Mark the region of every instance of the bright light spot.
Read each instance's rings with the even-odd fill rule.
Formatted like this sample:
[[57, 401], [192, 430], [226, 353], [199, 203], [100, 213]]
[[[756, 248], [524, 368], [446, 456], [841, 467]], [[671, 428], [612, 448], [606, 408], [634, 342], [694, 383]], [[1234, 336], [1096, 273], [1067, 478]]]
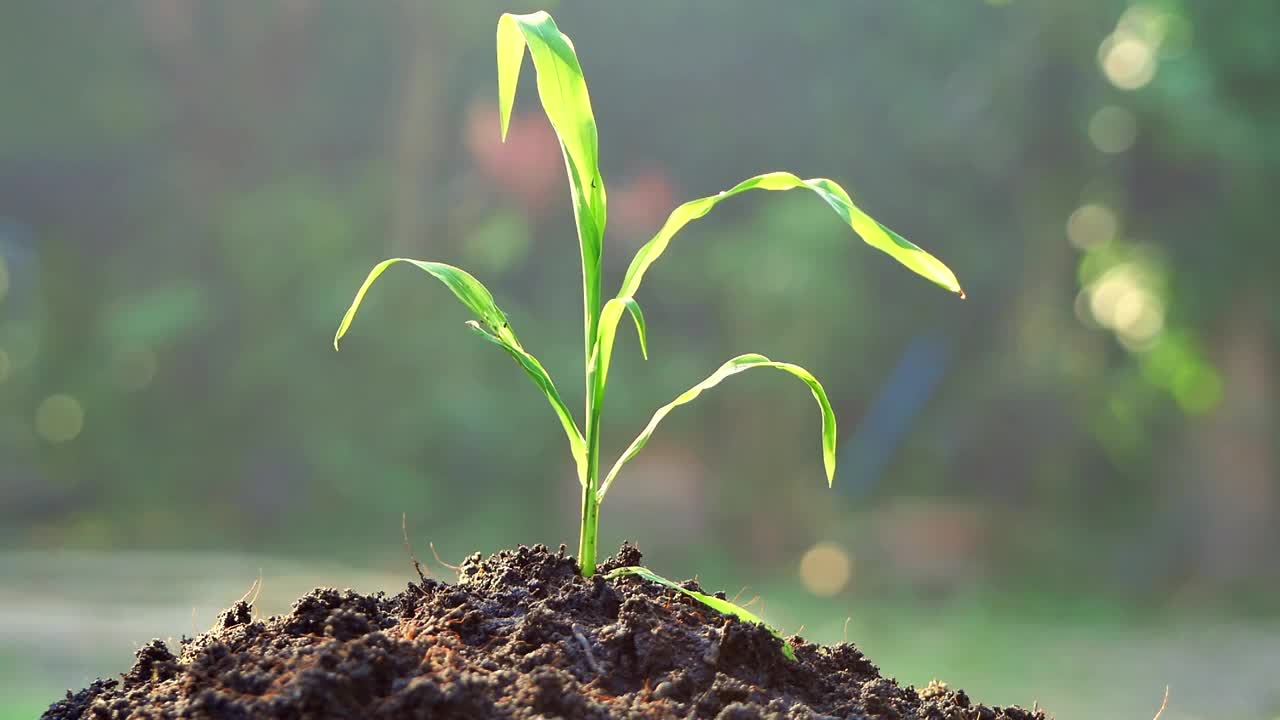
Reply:
[[63, 443], [72, 440], [78, 436], [83, 428], [84, 410], [80, 402], [70, 395], [56, 394], [46, 398], [37, 408], [35, 422], [37, 434], [50, 443]]
[[1163, 301], [1150, 287], [1150, 279], [1141, 267], [1134, 263], [1123, 263], [1110, 269], [1087, 289], [1089, 311], [1097, 324], [1113, 330], [1121, 342], [1131, 351], [1144, 351], [1150, 349], [1164, 329], [1165, 309]]
[[1134, 33], [1123, 29], [1118, 29], [1115, 33], [1103, 40], [1098, 53], [1098, 61], [1107, 79], [1116, 87], [1123, 90], [1134, 90], [1144, 87], [1153, 79], [1157, 69], [1156, 46], [1146, 41]]
[[1152, 293], [1145, 291], [1131, 293], [1121, 298], [1117, 305], [1114, 318], [1115, 330], [1122, 344], [1132, 351], [1150, 350], [1154, 341], [1164, 329], [1165, 314], [1163, 305]]
[[801, 558], [799, 571], [802, 584], [813, 594], [824, 597], [834, 596], [846, 587], [851, 577], [852, 563], [848, 554], [840, 546], [827, 542], [819, 542], [809, 549]]
[[2, 301], [6, 296], [10, 287], [10, 280], [7, 265], [2, 255], [0, 257], [0, 301]]
[[145, 389], [153, 380], [157, 371], [157, 356], [152, 350], [144, 348], [123, 351], [117, 354], [114, 364], [113, 374], [118, 386], [127, 391], [135, 391]]
[[1116, 310], [1120, 300], [1131, 293], [1139, 291], [1136, 275], [1136, 270], [1132, 264], [1125, 263], [1117, 266], [1107, 271], [1090, 289], [1090, 309], [1097, 324], [1114, 329]]
[[1111, 242], [1117, 234], [1117, 220], [1112, 210], [1104, 205], [1096, 204], [1086, 204], [1074, 211], [1067, 220], [1066, 230], [1068, 238], [1075, 247], [1085, 249]]
[[8, 353], [2, 349], [0, 349], [0, 383], [6, 382], [11, 370], [11, 365]]
[[1108, 106], [1100, 109], [1093, 115], [1089, 123], [1088, 132], [1091, 140], [1097, 149], [1105, 153], [1114, 154], [1123, 152], [1131, 148], [1137, 138], [1137, 123], [1134, 114], [1125, 108], [1114, 106]]

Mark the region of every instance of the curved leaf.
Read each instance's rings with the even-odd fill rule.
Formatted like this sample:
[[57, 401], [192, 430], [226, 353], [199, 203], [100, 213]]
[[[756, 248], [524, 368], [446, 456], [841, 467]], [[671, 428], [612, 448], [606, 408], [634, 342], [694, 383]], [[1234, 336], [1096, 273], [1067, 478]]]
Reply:
[[705, 215], [720, 201], [737, 194], [754, 189], [781, 191], [804, 187], [816, 193], [868, 244], [887, 253], [903, 265], [935, 283], [964, 297], [964, 293], [954, 275], [942, 262], [867, 215], [855, 205], [842, 187], [833, 181], [823, 178], [803, 180], [791, 173], [773, 172], [749, 178], [726, 191], [682, 204], [674, 210], [657, 234], [638, 251], [628, 269], [618, 296], [634, 296], [646, 271], [663, 253], [674, 235], [688, 223]]
[[536, 71], [538, 92], [543, 108], [559, 139], [565, 159], [580, 243], [584, 276], [584, 306], [586, 322], [585, 354], [589, 354], [594, 337], [600, 302], [600, 279], [603, 236], [606, 223], [606, 196], [604, 183], [599, 171], [598, 134], [586, 83], [572, 43], [559, 29], [549, 14], [540, 11], [529, 14], [502, 14], [497, 25], [497, 55], [500, 125], [504, 140], [508, 129], [525, 47], [529, 49]]
[[829, 486], [832, 484], [835, 470], [836, 430], [836, 420], [825, 391], [817, 379], [805, 369], [797, 365], [773, 361], [760, 354], [744, 354], [729, 360], [708, 377], [656, 411], [646, 427], [635, 439], [610, 470], [598, 494], [599, 499], [604, 497], [621, 468], [635, 456], [646, 444], [661, 421], [675, 408], [693, 401], [705, 390], [715, 386], [728, 377], [758, 367], [769, 367], [784, 371], [800, 379], [808, 385], [821, 410], [822, 418], [822, 446], [824, 465]]
[[600, 383], [602, 387], [606, 384], [617, 327], [624, 309], [629, 311], [636, 328], [642, 355], [647, 361], [647, 333], [644, 317], [639, 305], [632, 297], [612, 298], [606, 303], [601, 313], [597, 337], [588, 366], [595, 367], [601, 375]]
[[368, 290], [387, 268], [397, 263], [409, 263], [442, 281], [476, 317], [482, 323], [494, 332], [506, 324], [506, 318], [494, 301], [491, 293], [473, 276], [461, 269], [447, 264], [403, 258], [392, 258], [383, 261], [374, 266], [357, 292], [336, 333], [333, 342], [336, 351], [339, 346], [339, 342], [348, 330]]
[[733, 616], [745, 622], [761, 625], [782, 642], [782, 653], [791, 661], [797, 660], [792, 646], [778, 631], [764, 622], [760, 617], [740, 606], [727, 600], [723, 600], [714, 596], [687, 589], [672, 581], [661, 576], [642, 566], [627, 566], [612, 570], [606, 576], [606, 580], [613, 580], [630, 574], [659, 584], [683, 594], [723, 614]]
[[334, 337], [335, 351], [339, 346], [339, 342], [349, 329], [368, 290], [388, 267], [401, 262], [413, 265], [442, 281], [477, 318], [466, 324], [488, 340], [502, 347], [517, 361], [546, 397], [559, 419], [569, 441], [571, 450], [577, 466], [580, 482], [585, 483], [586, 464], [585, 443], [581, 433], [547, 372], [537, 359], [523, 349], [500, 308], [496, 305], [490, 292], [473, 276], [461, 269], [447, 264], [403, 258], [392, 258], [378, 263], [370, 272], [355, 296]]

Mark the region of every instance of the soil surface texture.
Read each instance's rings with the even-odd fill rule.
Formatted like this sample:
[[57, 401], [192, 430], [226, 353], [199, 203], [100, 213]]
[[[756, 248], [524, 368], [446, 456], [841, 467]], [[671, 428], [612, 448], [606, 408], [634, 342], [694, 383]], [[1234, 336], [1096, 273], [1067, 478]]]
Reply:
[[[454, 585], [427, 579], [392, 597], [318, 588], [298, 600], [289, 614], [255, 620], [250, 605], [241, 601], [223, 613], [212, 630], [193, 639], [183, 639], [177, 657], [158, 639], [139, 649], [134, 666], [117, 680], [100, 680], [52, 705], [43, 716], [46, 720], [152, 718], [284, 719], [321, 718], [507, 719], [560, 718], [935, 720], [1047, 720], [1041, 711], [983, 706], [937, 682], [920, 690], [886, 679], [854, 645], [821, 646], [792, 637], [797, 661], [785, 659], [780, 641], [767, 630], [720, 614], [679, 593], [631, 576], [607, 582], [602, 576], [612, 568], [640, 564], [640, 552], [626, 544], [592, 579], [581, 578], [573, 558], [538, 545], [467, 558]], [[700, 590], [692, 580], [682, 586]]]

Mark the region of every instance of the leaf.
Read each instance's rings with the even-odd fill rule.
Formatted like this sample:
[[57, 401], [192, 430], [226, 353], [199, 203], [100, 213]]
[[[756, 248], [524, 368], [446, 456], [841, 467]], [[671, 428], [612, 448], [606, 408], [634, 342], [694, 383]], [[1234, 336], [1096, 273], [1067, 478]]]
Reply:
[[779, 632], [764, 622], [761, 618], [742, 607], [714, 596], [687, 589], [670, 580], [658, 575], [645, 567], [637, 566], [627, 566], [612, 570], [606, 576], [606, 580], [613, 580], [630, 574], [659, 584], [683, 594], [723, 614], [735, 617], [745, 622], [760, 625], [782, 642], [782, 654], [793, 662], [797, 659], [792, 646]]
[[624, 308], [630, 313], [636, 328], [642, 355], [647, 360], [646, 327], [643, 314], [639, 305], [632, 297], [610, 299], [602, 309], [596, 342], [593, 349], [589, 366], [599, 362], [598, 371], [601, 375], [601, 385], [606, 384], [616, 332], [616, 328]]
[[565, 159], [579, 238], [584, 274], [584, 305], [586, 328], [584, 354], [590, 355], [598, 318], [602, 244], [606, 220], [606, 192], [599, 168], [597, 129], [584, 76], [571, 40], [560, 32], [550, 14], [541, 11], [524, 15], [502, 14], [497, 25], [497, 54], [500, 128], [505, 141], [525, 48], [529, 50], [536, 71], [538, 92], [543, 108], [559, 139]]
[[502, 347], [517, 361], [543, 393], [556, 413], [569, 440], [571, 451], [577, 464], [580, 481], [585, 485], [586, 462], [585, 441], [549, 375], [537, 359], [522, 348], [505, 315], [497, 305], [488, 289], [473, 276], [459, 268], [442, 263], [392, 257], [375, 265], [356, 294], [334, 337], [334, 349], [338, 349], [340, 341], [349, 329], [368, 290], [388, 267], [401, 262], [413, 265], [443, 282], [476, 318], [466, 324], [488, 340]]
[[822, 445], [824, 464], [829, 488], [832, 484], [835, 470], [836, 430], [836, 420], [825, 391], [817, 379], [805, 369], [797, 365], [773, 361], [760, 354], [744, 354], [729, 360], [708, 377], [656, 411], [646, 427], [635, 439], [610, 470], [598, 493], [598, 498], [603, 498], [620, 470], [628, 462], [646, 445], [656, 428], [671, 410], [694, 400], [705, 390], [715, 386], [728, 377], [758, 367], [776, 368], [797, 377], [808, 385], [821, 410], [822, 418]]
[[409, 263], [430, 274], [443, 282], [480, 322], [495, 332], [507, 322], [506, 317], [497, 306], [490, 292], [473, 276], [461, 269], [447, 264], [403, 258], [392, 258], [383, 261], [374, 266], [357, 292], [334, 337], [334, 349], [338, 349], [340, 340], [347, 332], [368, 290], [387, 268], [397, 263]]
[[868, 244], [887, 253], [906, 267], [939, 285], [964, 297], [964, 293], [950, 269], [934, 257], [875, 220], [858, 208], [839, 184], [824, 178], [802, 180], [791, 173], [772, 172], [747, 179], [727, 191], [685, 203], [675, 209], [656, 235], [638, 251], [628, 269], [618, 296], [634, 296], [646, 271], [664, 252], [673, 236], [688, 223], [705, 215], [719, 202], [734, 195], [753, 189], [781, 191], [804, 187], [816, 193]]

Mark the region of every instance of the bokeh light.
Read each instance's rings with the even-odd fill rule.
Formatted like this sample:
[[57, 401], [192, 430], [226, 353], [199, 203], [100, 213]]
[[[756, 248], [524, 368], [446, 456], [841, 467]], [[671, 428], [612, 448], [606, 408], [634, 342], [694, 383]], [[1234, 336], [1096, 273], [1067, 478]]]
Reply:
[[1111, 242], [1116, 236], [1118, 225], [1114, 212], [1106, 206], [1095, 203], [1089, 203], [1081, 206], [1069, 216], [1066, 226], [1067, 236], [1072, 245], [1081, 249], [1086, 249]]
[[819, 542], [806, 551], [800, 561], [799, 573], [802, 583], [809, 592], [821, 597], [832, 597], [845, 589], [851, 579], [852, 569], [852, 561], [848, 553], [841, 547], [831, 542]]
[[1108, 270], [1086, 289], [1088, 296], [1088, 306], [1094, 322], [1115, 332], [1119, 340], [1129, 349], [1139, 351], [1147, 349], [1164, 328], [1165, 318], [1164, 302], [1155, 291], [1150, 269], [1137, 262], [1123, 262]]
[[77, 399], [67, 394], [54, 394], [42, 401], [36, 410], [35, 423], [37, 434], [46, 441], [56, 444], [68, 442], [76, 438], [82, 432], [85, 414], [83, 407]]
[[1099, 49], [1098, 60], [1104, 74], [1110, 83], [1121, 90], [1137, 90], [1147, 85], [1155, 77], [1157, 66], [1156, 47], [1135, 34], [1118, 28], [1116, 32], [1104, 39]]
[[1121, 153], [1131, 148], [1136, 140], [1138, 131], [1136, 117], [1128, 109], [1116, 106], [1106, 106], [1094, 113], [1089, 122], [1088, 134], [1095, 147], [1100, 151], [1109, 154]]

